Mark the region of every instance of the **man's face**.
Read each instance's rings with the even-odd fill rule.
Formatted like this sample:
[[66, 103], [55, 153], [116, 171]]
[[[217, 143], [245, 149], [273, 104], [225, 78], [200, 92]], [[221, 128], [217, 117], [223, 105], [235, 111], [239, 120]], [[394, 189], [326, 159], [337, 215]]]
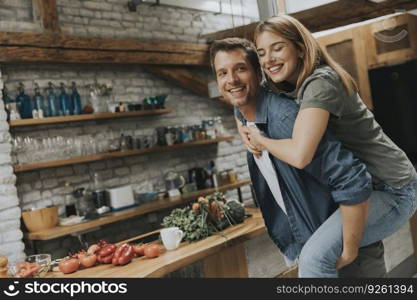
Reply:
[[257, 93], [259, 88], [259, 79], [254, 69], [246, 57], [244, 51], [240, 49], [228, 51], [219, 51], [214, 58], [214, 64], [219, 91], [225, 99], [229, 100], [233, 106], [240, 107], [247, 105], [251, 102], [256, 100]]

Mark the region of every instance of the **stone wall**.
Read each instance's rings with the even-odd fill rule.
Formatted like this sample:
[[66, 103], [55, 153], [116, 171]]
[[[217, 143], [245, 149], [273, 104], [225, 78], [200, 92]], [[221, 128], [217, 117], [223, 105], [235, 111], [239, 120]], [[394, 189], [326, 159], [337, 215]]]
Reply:
[[0, 0], [0, 31], [41, 31], [41, 27], [39, 22], [34, 22], [35, 19], [33, 9], [32, 0]]
[[[13, 169], [11, 165], [11, 150], [9, 126], [6, 120], [7, 116], [5, 111], [3, 102], [0, 100], [0, 221], [0, 255], [7, 256], [11, 262], [17, 261], [24, 257], [24, 245], [21, 240], [23, 236], [22, 232], [20, 229], [20, 222], [21, 210], [19, 206], [19, 200], [17, 196], [17, 191], [15, 185], [16, 177], [13, 173]], [[3, 82], [1, 68], [0, 71], [0, 89], [3, 89]]]
[[[254, 20], [244, 16], [235, 16], [223, 14], [216, 14], [199, 11], [163, 6], [152, 6], [144, 4], [137, 6], [137, 12], [129, 12], [126, 5], [126, 1], [113, 0], [99, 1], [59, 0], [57, 2], [60, 15], [59, 16], [61, 28], [64, 33], [83, 36], [93, 36], [121, 38], [127, 38], [158, 41], [158, 40], [171, 41], [196, 42], [204, 42], [199, 35], [254, 22]], [[240, 2], [234, 1], [235, 11], [239, 11], [239, 6], [247, 4], [256, 1], [250, 0]]]

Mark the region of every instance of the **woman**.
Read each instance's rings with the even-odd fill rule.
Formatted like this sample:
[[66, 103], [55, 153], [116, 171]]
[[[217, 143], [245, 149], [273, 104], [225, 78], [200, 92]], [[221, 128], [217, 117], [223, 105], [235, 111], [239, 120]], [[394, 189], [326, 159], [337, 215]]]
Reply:
[[[337, 274], [336, 263], [328, 264], [330, 256], [336, 262], [343, 252], [347, 251], [348, 260], [353, 260], [357, 254], [357, 247], [364, 246], [384, 238], [398, 230], [411, 216], [416, 210], [417, 177], [413, 166], [403, 151], [396, 146], [386, 135], [359, 97], [356, 84], [349, 74], [333, 60], [318, 44], [307, 29], [295, 19], [289, 16], [281, 15], [260, 23], [255, 31], [255, 41], [261, 66], [272, 89], [292, 95], [301, 106], [295, 122], [292, 138], [279, 140], [269, 139], [260, 135], [256, 130], [249, 128], [239, 128], [244, 140], [251, 153], [258, 154], [260, 150], [265, 149], [282, 161], [301, 169], [309, 164], [325, 131], [328, 126], [336, 139], [342, 142], [343, 146], [353, 152], [355, 156], [364, 162], [373, 177], [374, 191], [369, 200], [369, 213], [366, 227], [362, 235], [361, 228], [358, 228], [357, 244], [346, 250], [343, 241], [342, 225], [349, 224], [349, 215], [336, 211], [314, 234], [304, 247], [299, 259], [299, 271], [301, 277], [316, 277], [317, 271], [306, 266], [313, 264], [302, 263], [317, 259], [316, 266], [323, 262], [321, 272], [332, 278]], [[323, 237], [331, 235], [338, 238], [327, 242]]]

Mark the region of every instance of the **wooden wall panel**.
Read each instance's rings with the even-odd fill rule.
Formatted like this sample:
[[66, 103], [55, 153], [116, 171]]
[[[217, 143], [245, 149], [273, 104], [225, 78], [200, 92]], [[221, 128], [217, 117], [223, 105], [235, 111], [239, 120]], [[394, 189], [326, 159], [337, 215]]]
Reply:
[[357, 67], [355, 61], [355, 55], [353, 45], [353, 40], [347, 40], [342, 42], [329, 45], [326, 47], [328, 52], [332, 57], [336, 59], [339, 64], [358, 82], [358, 76]]
[[59, 20], [56, 0], [33, 0], [33, 3], [35, 7], [35, 10], [38, 16], [39, 17], [43, 27], [46, 31], [53, 32], [59, 32], [60, 30], [59, 24]]

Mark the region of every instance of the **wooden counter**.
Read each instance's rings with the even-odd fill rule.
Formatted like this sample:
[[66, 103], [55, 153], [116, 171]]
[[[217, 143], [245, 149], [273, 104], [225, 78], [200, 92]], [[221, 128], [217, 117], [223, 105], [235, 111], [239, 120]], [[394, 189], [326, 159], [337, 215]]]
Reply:
[[158, 258], [150, 259], [143, 257], [133, 259], [133, 261], [124, 266], [100, 265], [87, 269], [78, 271], [74, 273], [66, 275], [60, 272], [49, 272], [46, 277], [59, 278], [112, 278], [133, 277], [137, 278], [152, 277], [161, 277], [169, 273], [200, 260], [203, 260], [203, 270], [205, 277], [246, 277], [248, 276], [243, 242], [267, 232], [259, 209], [251, 208], [246, 211], [253, 216], [248, 218], [243, 223], [230, 227], [218, 234], [213, 235], [203, 240], [191, 243], [185, 242], [181, 243], [180, 247], [174, 250], [164, 252]]

